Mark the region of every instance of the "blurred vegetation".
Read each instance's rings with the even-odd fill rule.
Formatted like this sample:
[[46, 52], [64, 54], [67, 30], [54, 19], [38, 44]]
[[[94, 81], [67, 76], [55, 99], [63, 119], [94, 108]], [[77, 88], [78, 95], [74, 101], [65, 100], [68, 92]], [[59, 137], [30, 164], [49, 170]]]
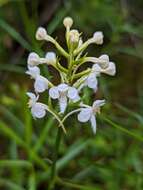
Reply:
[[[99, 47], [92, 46], [88, 50], [91, 55], [96, 56], [105, 53], [110, 54], [111, 60], [115, 61], [117, 68], [117, 75], [113, 78], [102, 76], [100, 79], [101, 91], [99, 91], [95, 98], [104, 96], [108, 103], [104, 108], [102, 114], [98, 119], [98, 128], [96, 136], [92, 136], [90, 126], [78, 124], [75, 116], [71, 117], [67, 122], [68, 132], [67, 136], [64, 136], [59, 152], [59, 159], [57, 164], [59, 176], [57, 182], [56, 190], [62, 189], [67, 190], [73, 189], [100, 190], [143, 190], [143, 153], [142, 149], [143, 141], [143, 38], [143, 1], [141, 0], [79, 0], [56, 0], [52, 1], [36, 0], [0, 0], [0, 97], [0, 189], [7, 190], [30, 190], [47, 189], [51, 162], [55, 137], [57, 129], [57, 124], [49, 114], [44, 120], [33, 120], [27, 106], [27, 102], [26, 91], [32, 87], [31, 81], [25, 75], [27, 55], [31, 51], [35, 51], [41, 55], [51, 47], [44, 44], [40, 43], [35, 40], [35, 32], [38, 26], [42, 26], [46, 27], [49, 33], [58, 38], [62, 45], [64, 42], [63, 34], [64, 30], [62, 23], [63, 18], [68, 15], [74, 19], [75, 27], [82, 31], [85, 39], [92, 35], [96, 30], [102, 30], [105, 36], [104, 45]], [[91, 93], [85, 90], [85, 100], [90, 101]], [[49, 74], [47, 70], [43, 69], [45, 75]]]

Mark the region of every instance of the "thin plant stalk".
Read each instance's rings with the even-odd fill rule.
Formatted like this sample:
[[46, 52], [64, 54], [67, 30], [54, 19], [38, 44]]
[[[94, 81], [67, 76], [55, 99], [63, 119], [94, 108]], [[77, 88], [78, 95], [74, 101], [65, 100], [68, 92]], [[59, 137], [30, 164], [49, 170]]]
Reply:
[[62, 131], [61, 128], [58, 128], [58, 130], [55, 143], [55, 149], [53, 153], [53, 163], [51, 169], [50, 183], [49, 186], [48, 190], [50, 190], [54, 189], [56, 179], [57, 173], [56, 164], [57, 162], [59, 149], [62, 135]]

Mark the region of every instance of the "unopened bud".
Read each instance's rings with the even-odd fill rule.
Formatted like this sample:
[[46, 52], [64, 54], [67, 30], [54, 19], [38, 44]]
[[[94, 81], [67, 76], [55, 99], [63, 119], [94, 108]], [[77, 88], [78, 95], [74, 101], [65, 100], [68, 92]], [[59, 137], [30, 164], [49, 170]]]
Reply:
[[39, 56], [34, 52], [33, 52], [29, 54], [27, 62], [29, 66], [37, 66], [39, 63]]
[[45, 59], [46, 58], [48, 64], [55, 64], [56, 62], [56, 54], [53, 52], [50, 52], [46, 53]]
[[109, 63], [109, 56], [105, 54], [102, 55], [98, 58], [101, 60], [102, 60], [104, 61], [100, 63], [101, 68], [105, 68], [108, 67]]
[[109, 64], [107, 68], [101, 71], [104, 73], [112, 76], [114, 76], [116, 74], [116, 70], [115, 63], [111, 62], [109, 62]]
[[69, 39], [71, 43], [78, 43], [79, 41], [80, 34], [79, 34], [78, 30], [73, 29], [73, 31], [72, 29], [69, 33]]
[[37, 30], [36, 35], [36, 39], [39, 40], [44, 40], [45, 39], [47, 35], [47, 31], [42, 27], [39, 27]]
[[63, 23], [66, 28], [69, 27], [70, 29], [73, 24], [73, 19], [70, 17], [66, 17], [65, 19], [64, 17]]
[[102, 32], [100, 31], [96, 31], [98, 32], [95, 32], [93, 36], [94, 42], [95, 43], [99, 45], [101, 45], [103, 42], [103, 37], [104, 37]]

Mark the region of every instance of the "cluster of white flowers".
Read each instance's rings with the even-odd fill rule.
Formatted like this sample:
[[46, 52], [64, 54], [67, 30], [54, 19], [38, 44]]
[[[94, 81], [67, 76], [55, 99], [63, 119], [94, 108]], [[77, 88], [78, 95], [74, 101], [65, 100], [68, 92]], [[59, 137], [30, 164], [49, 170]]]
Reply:
[[[105, 104], [105, 100], [98, 100], [94, 101], [92, 106], [87, 105], [82, 102], [82, 89], [86, 86], [94, 90], [92, 92], [96, 92], [98, 88], [98, 82], [97, 77], [99, 77], [101, 73], [107, 74], [113, 76], [116, 72], [115, 64], [109, 60], [109, 56], [105, 54], [101, 55], [99, 58], [95, 57], [89, 57], [84, 54], [85, 49], [91, 44], [94, 43], [100, 46], [103, 42], [103, 33], [100, 31], [95, 32], [92, 37], [87, 40], [88, 41], [83, 42], [81, 35], [77, 29], [71, 29], [73, 22], [72, 18], [66, 17], [63, 22], [66, 29], [66, 34], [65, 34], [67, 46], [67, 50], [64, 50], [60, 45], [54, 38], [47, 34], [47, 31], [43, 27], [39, 27], [36, 33], [36, 40], [44, 40], [53, 44], [56, 48], [60, 55], [65, 57], [67, 60], [67, 66], [63, 66], [54, 52], [47, 52], [44, 58], [41, 58], [37, 53], [33, 52], [29, 54], [27, 62], [28, 64], [28, 69], [26, 72], [34, 81], [34, 86], [35, 94], [30, 92], [26, 93], [30, 99], [29, 102], [29, 107], [31, 108], [31, 112], [34, 118], [42, 118], [46, 115], [46, 111], [50, 111], [59, 120], [61, 125], [64, 114], [66, 111], [66, 109], [70, 102], [76, 103], [79, 108], [70, 112], [72, 113], [79, 112], [77, 117], [80, 122], [85, 122], [90, 121], [94, 134], [96, 131], [96, 114], [100, 112], [100, 107]], [[59, 73], [61, 78], [60, 84], [55, 86], [50, 80], [44, 77], [40, 73], [40, 68], [39, 68], [41, 64], [45, 64], [53, 66]], [[48, 105], [38, 102], [40, 92], [41, 93], [43, 92], [46, 91], [50, 98], [54, 100], [58, 99], [60, 110], [61, 112], [55, 113], [51, 107], [51, 103]], [[79, 72], [79, 69], [83, 64], [88, 62], [93, 65], [91, 67]], [[66, 114], [70, 116], [70, 113]]]

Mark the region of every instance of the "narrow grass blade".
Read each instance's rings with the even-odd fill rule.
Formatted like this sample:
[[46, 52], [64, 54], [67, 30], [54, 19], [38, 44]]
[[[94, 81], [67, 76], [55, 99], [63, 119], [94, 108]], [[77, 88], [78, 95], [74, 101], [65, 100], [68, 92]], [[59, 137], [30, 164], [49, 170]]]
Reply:
[[26, 190], [22, 187], [21, 187], [18, 185], [6, 179], [0, 178], [0, 190], [3, 186], [3, 189], [5, 187], [9, 189], [10, 190], [10, 189], [17, 190]]
[[0, 71], [5, 71], [18, 73], [23, 74], [25, 74], [25, 69], [19, 66], [15, 65], [4, 64], [0, 64]]
[[135, 112], [130, 110], [124, 106], [119, 104], [116, 104], [117, 107], [128, 114], [133, 117], [137, 120], [143, 125], [143, 117], [139, 114]]
[[2, 19], [0, 19], [0, 27], [5, 31], [14, 39], [26, 49], [30, 51], [31, 50], [31, 46], [30, 45], [20, 34], [21, 33], [19, 33], [11, 26], [5, 21]]
[[113, 127], [114, 127], [119, 130], [123, 132], [136, 139], [143, 142], [143, 137], [140, 136], [135, 134], [135, 133], [117, 124], [113, 122], [113, 121], [102, 115], [102, 116], [99, 117], [106, 122]]
[[0, 107], [0, 111], [4, 117], [5, 117], [7, 121], [9, 121], [15, 130], [16, 131], [21, 135], [23, 135], [24, 129], [24, 125], [19, 118], [16, 117], [7, 107], [1, 106]]
[[0, 160], [0, 167], [9, 167], [7, 168], [12, 167], [22, 167], [31, 169], [33, 167], [31, 163], [25, 160]]
[[85, 141], [81, 143], [81, 141], [77, 146], [77, 144], [76, 142], [76, 146], [72, 146], [74, 145], [71, 146], [75, 148], [69, 149], [69, 150], [67, 154], [59, 160], [58, 159], [57, 165], [57, 169], [61, 169], [69, 163], [70, 161], [71, 160], [79, 154], [89, 145], [90, 141], [91, 140], [86, 140], [88, 141]]

